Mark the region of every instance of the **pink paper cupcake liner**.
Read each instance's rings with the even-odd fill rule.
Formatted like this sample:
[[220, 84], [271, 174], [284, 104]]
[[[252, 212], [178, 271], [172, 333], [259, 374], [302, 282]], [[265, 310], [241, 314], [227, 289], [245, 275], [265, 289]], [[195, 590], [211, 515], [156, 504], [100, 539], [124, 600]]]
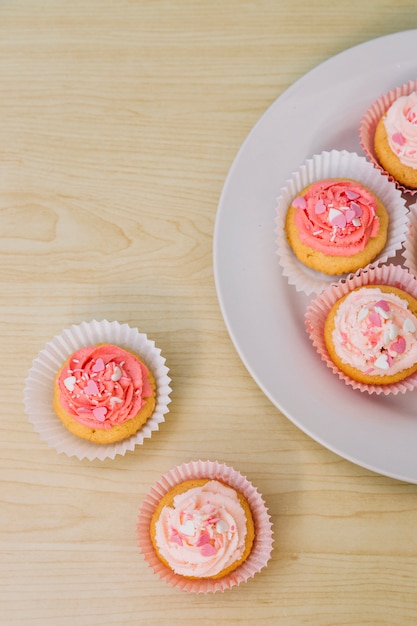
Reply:
[[405, 291], [417, 299], [417, 279], [404, 267], [393, 265], [384, 266], [369, 266], [337, 284], [331, 286], [315, 298], [308, 306], [305, 315], [306, 330], [314, 346], [324, 363], [343, 381], [354, 389], [371, 394], [398, 394], [413, 390], [417, 385], [417, 372], [400, 382], [394, 384], [380, 385], [367, 385], [355, 381], [338, 369], [329, 356], [324, 339], [324, 326], [328, 313], [335, 302], [354, 289], [366, 285], [392, 285]]
[[307, 295], [320, 293], [332, 283], [338, 282], [342, 278], [346, 278], [347, 274], [340, 276], [329, 276], [308, 268], [297, 259], [286, 238], [285, 225], [285, 220], [288, 209], [292, 201], [300, 192], [303, 188], [315, 181], [330, 178], [343, 178], [354, 179], [368, 188], [379, 198], [386, 208], [389, 214], [389, 222], [387, 242], [383, 250], [373, 261], [373, 265], [384, 263], [395, 257], [402, 248], [408, 231], [408, 210], [401, 192], [380, 171], [376, 169], [364, 157], [352, 152], [334, 150], [316, 155], [306, 161], [292, 176], [281, 190], [277, 199], [276, 208], [275, 228], [277, 252], [284, 275], [287, 279], [289, 284], [294, 286], [297, 291], [303, 292]]
[[[24, 405], [30, 421], [42, 440], [59, 452], [82, 459], [95, 460], [113, 459], [118, 455], [123, 455], [128, 451], [132, 451], [154, 432], [164, 420], [170, 401], [170, 379], [165, 361], [155, 343], [137, 329], [117, 322], [95, 321], [72, 326], [53, 338], [34, 360], [25, 382], [24, 395]], [[53, 390], [55, 375], [69, 356], [82, 347], [99, 343], [111, 343], [133, 351], [140, 355], [151, 369], [156, 381], [156, 406], [152, 415], [138, 432], [125, 440], [111, 444], [97, 444], [77, 437], [68, 431], [53, 411]]]
[[[140, 508], [137, 525], [137, 537], [140, 550], [148, 564], [159, 577], [172, 586], [191, 593], [212, 593], [228, 589], [247, 581], [267, 565], [272, 551], [273, 537], [271, 520], [263, 499], [257, 490], [247, 478], [232, 468], [216, 461], [204, 461], [198, 460], [175, 467], [162, 476], [145, 498]], [[189, 579], [176, 574], [162, 563], [157, 556], [151, 540], [149, 531], [152, 515], [161, 498], [176, 485], [184, 481], [199, 478], [207, 478], [213, 480], [218, 480], [234, 488], [245, 496], [250, 506], [255, 526], [255, 539], [249, 558], [234, 571], [220, 579]]]
[[402, 96], [408, 95], [417, 89], [417, 80], [411, 80], [404, 84], [389, 91], [377, 99], [364, 114], [360, 123], [359, 130], [359, 138], [360, 144], [368, 160], [385, 176], [396, 185], [398, 189], [407, 194], [413, 196], [417, 193], [417, 189], [409, 189], [401, 184], [389, 173], [380, 164], [376, 156], [374, 148], [374, 138], [377, 124], [381, 118], [396, 99]]

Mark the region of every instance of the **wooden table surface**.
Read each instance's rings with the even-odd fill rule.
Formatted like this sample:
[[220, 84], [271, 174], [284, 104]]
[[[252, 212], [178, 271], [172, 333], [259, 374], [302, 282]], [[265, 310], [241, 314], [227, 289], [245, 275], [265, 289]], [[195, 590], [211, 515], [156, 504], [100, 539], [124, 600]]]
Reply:
[[[0, 623], [6, 626], [106, 625], [230, 625], [415, 625], [417, 621], [417, 486], [375, 474], [337, 456], [304, 434], [264, 396], [238, 357], [221, 316], [213, 276], [212, 249], [215, 218], [223, 183], [239, 147], [260, 116], [283, 91], [319, 63], [355, 45], [386, 34], [417, 27], [416, 0], [341, 0], [336, 3], [306, 0], [118, 0], [3, 0], [0, 4], [0, 112], [1, 434], [0, 530], [1, 552]], [[172, 402], [165, 422], [153, 437], [122, 458], [92, 462], [56, 453], [36, 435], [22, 407], [24, 380], [35, 356], [53, 336], [72, 324], [95, 319], [119, 320], [145, 331], [164, 352], [172, 379]], [[195, 595], [177, 591], [155, 577], [136, 547], [135, 530], [138, 507], [154, 482], [174, 465], [200, 457], [225, 462], [249, 477], [263, 495], [274, 524], [275, 547], [268, 567], [244, 585], [221, 594]]]

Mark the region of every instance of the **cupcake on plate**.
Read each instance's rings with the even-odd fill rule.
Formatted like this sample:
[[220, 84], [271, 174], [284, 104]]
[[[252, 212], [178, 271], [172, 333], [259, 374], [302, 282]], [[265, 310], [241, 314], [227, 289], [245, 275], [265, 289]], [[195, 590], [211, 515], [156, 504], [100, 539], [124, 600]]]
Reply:
[[333, 151], [321, 153], [306, 161], [288, 181], [278, 197], [276, 211], [276, 236], [277, 250], [284, 276], [299, 290], [308, 294], [319, 293], [331, 283], [372, 263], [382, 263], [395, 256], [402, 247], [408, 227], [408, 212], [401, 192], [365, 159], [355, 153]]
[[34, 360], [26, 381], [24, 393], [25, 408], [30, 420], [43, 440], [60, 452], [90, 460], [110, 458], [131, 451], [158, 429], [168, 411], [171, 390], [167, 367], [160, 351], [146, 335], [127, 325], [103, 320], [72, 326], [53, 338]]
[[369, 159], [387, 175], [403, 190], [413, 194], [417, 192], [417, 80], [413, 80], [388, 92], [381, 97], [371, 106], [362, 119], [359, 131], [361, 145]]
[[174, 586], [192, 592], [208, 592], [221, 591], [247, 580], [267, 564], [272, 548], [272, 531], [268, 514], [261, 496], [247, 479], [226, 465], [208, 461], [197, 461], [179, 466], [164, 475], [148, 495], [141, 507], [137, 526], [139, 546], [149, 564], [159, 576]]
[[339, 378], [356, 389], [370, 393], [398, 393], [413, 389], [417, 383], [417, 280], [406, 269], [399, 266], [388, 265], [374, 268], [369, 268], [321, 293], [309, 306], [306, 313], [307, 330], [314, 345], [322, 358]]

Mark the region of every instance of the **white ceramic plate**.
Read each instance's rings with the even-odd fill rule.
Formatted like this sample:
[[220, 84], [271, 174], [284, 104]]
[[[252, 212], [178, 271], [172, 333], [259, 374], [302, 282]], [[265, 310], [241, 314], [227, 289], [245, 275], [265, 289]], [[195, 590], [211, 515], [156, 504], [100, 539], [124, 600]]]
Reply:
[[332, 374], [313, 350], [304, 327], [304, 313], [310, 298], [296, 292], [282, 275], [276, 253], [274, 235], [275, 200], [283, 184], [304, 160], [319, 152], [335, 149], [362, 152], [359, 145], [358, 128], [362, 114], [373, 101], [391, 88], [417, 77], [417, 30], [410, 30], [375, 39], [341, 53], [317, 67], [295, 83], [278, 98], [259, 120], [240, 149], [227, 177], [219, 203], [214, 232], [214, 271], [219, 302], [226, 325], [236, 349], [251, 375], [269, 399], [303, 431], [329, 449], [357, 464], [379, 473], [412, 483], [417, 483], [417, 392], [394, 397], [378, 397], [353, 391]]

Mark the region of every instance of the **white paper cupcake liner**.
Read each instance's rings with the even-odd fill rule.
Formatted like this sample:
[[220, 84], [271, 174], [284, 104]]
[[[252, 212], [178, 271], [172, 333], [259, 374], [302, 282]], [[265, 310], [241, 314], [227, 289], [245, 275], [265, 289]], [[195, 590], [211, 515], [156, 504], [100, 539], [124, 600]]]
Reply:
[[351, 291], [356, 288], [368, 285], [390, 285], [402, 289], [417, 299], [417, 279], [404, 267], [393, 265], [369, 266], [337, 284], [332, 285], [316, 297], [308, 306], [305, 315], [306, 330], [314, 347], [325, 364], [343, 381], [354, 389], [371, 394], [384, 395], [403, 393], [413, 390], [417, 385], [417, 372], [398, 383], [379, 385], [368, 385], [357, 382], [342, 372], [334, 363], [328, 353], [324, 338], [324, 327], [327, 316], [334, 303]]
[[[225, 590], [245, 582], [266, 566], [271, 556], [273, 541], [272, 525], [264, 500], [257, 490], [247, 478], [232, 468], [216, 461], [205, 461], [200, 460], [182, 464], [172, 469], [162, 476], [153, 487], [143, 502], [140, 508], [137, 525], [137, 535], [139, 548], [148, 564], [161, 579], [175, 587], [187, 592], [207, 594]], [[150, 522], [155, 509], [162, 497], [176, 485], [184, 481], [198, 478], [205, 478], [213, 480], [218, 480], [232, 487], [244, 495], [248, 502], [253, 516], [255, 528], [255, 539], [250, 555], [237, 569], [220, 579], [190, 579], [176, 574], [162, 563], [157, 556], [150, 537]]]
[[[24, 395], [24, 405], [30, 421], [42, 440], [59, 452], [82, 459], [95, 460], [113, 459], [118, 455], [123, 455], [144, 442], [145, 438], [149, 438], [164, 420], [164, 416], [168, 411], [171, 390], [169, 372], [160, 350], [146, 335], [127, 325], [115, 322], [93, 320], [72, 326], [53, 338], [34, 360], [25, 382]], [[125, 440], [110, 444], [96, 444], [77, 437], [67, 430], [53, 410], [53, 391], [55, 375], [71, 354], [82, 347], [99, 343], [111, 343], [130, 350], [141, 356], [153, 373], [156, 383], [156, 406], [152, 415], [138, 432]]]
[[363, 115], [359, 128], [359, 138], [360, 144], [368, 160], [384, 175], [397, 186], [397, 188], [403, 192], [413, 196], [417, 193], [417, 189], [410, 189], [401, 184], [388, 172], [382, 167], [377, 158], [374, 147], [374, 138], [377, 125], [379, 121], [384, 115], [394, 101], [400, 97], [408, 95], [417, 90], [417, 79], [408, 81], [408, 82], [389, 91], [376, 100]]
[[410, 270], [417, 277], [417, 201], [409, 206], [409, 224], [408, 233], [404, 245], [403, 254], [404, 262], [404, 266]]
[[395, 256], [402, 248], [408, 230], [408, 210], [401, 193], [392, 182], [363, 157], [351, 152], [334, 150], [316, 155], [306, 161], [292, 176], [281, 190], [277, 200], [275, 226], [277, 252], [284, 275], [290, 284], [307, 295], [314, 293], [319, 293], [331, 284], [347, 276], [329, 276], [313, 270], [307, 267], [298, 260], [287, 241], [285, 230], [285, 220], [288, 209], [292, 201], [304, 187], [316, 181], [331, 178], [346, 178], [353, 179], [367, 187], [379, 198], [386, 208], [389, 214], [389, 221], [387, 242], [381, 253], [372, 261], [373, 265], [384, 263]]

